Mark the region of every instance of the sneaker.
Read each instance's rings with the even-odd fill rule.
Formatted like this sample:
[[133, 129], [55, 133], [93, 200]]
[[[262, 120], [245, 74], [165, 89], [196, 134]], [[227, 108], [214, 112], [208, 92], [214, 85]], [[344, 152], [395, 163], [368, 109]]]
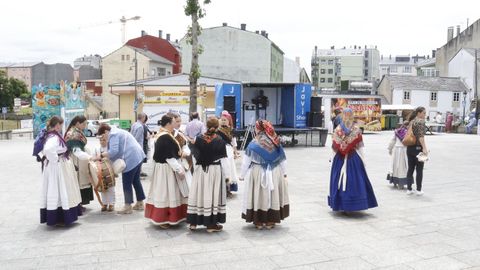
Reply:
[[123, 208], [122, 210], [116, 212], [119, 214], [131, 214], [133, 213], [132, 208], [133, 207], [129, 204], [126, 204]]
[[144, 210], [144, 206], [143, 201], [137, 201], [137, 202], [133, 207], [132, 209], [135, 210]]
[[422, 191], [416, 191], [416, 195], [419, 196], [423, 196], [424, 194], [424, 192]]
[[413, 190], [407, 190], [406, 194], [409, 195], [411, 195], [415, 193]]

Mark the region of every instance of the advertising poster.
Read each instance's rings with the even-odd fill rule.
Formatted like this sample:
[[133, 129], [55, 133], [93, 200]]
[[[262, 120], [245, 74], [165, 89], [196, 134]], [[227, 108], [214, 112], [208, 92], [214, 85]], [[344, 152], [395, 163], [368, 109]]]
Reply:
[[[380, 123], [381, 113], [381, 98], [331, 98], [331, 112], [333, 116], [335, 108], [351, 108], [353, 112], [356, 122], [361, 126], [365, 126], [365, 130], [376, 130], [377, 128], [371, 124]], [[372, 126], [372, 129], [368, 128], [368, 126]]]

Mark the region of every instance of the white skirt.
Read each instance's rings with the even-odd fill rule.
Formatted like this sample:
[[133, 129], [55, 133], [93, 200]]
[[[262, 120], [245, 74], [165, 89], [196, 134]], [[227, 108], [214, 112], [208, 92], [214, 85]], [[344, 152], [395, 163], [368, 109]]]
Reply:
[[235, 161], [234, 150], [232, 146], [228, 144], [227, 143], [226, 149], [227, 155], [227, 159], [230, 171], [230, 184], [235, 183], [237, 183], [238, 179], [236, 166]]
[[187, 216], [187, 222], [193, 225], [201, 225], [210, 226], [226, 222], [226, 185], [224, 176], [222, 174], [222, 170], [221, 165], [213, 165], [207, 166], [205, 170], [200, 165], [196, 165], [194, 171], [193, 178], [189, 194]]

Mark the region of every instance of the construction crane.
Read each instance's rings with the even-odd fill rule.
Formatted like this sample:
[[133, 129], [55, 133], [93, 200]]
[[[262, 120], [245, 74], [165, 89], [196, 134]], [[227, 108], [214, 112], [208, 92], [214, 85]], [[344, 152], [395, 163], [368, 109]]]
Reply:
[[97, 27], [112, 24], [117, 23], [121, 23], [121, 40], [122, 44], [125, 44], [126, 40], [126, 23], [129, 21], [140, 20], [141, 18], [141, 16], [135, 16], [128, 18], [127, 18], [124, 16], [123, 16], [117, 21], [110, 21], [102, 23], [93, 24], [82, 26], [78, 28], [79, 30], [87, 28]]

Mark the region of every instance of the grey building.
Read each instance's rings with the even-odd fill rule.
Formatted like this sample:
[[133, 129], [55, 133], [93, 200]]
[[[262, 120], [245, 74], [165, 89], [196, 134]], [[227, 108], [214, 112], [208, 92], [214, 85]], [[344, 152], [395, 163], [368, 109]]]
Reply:
[[63, 64], [59, 63], [55, 64], [46, 64], [42, 62], [33, 62], [31, 63], [15, 63], [5, 68], [8, 75], [6, 76], [18, 79], [22, 81], [26, 84], [29, 89], [35, 85], [41, 84], [45, 85], [58, 83], [60, 80], [73, 81], [74, 77], [73, 69], [70, 64]]
[[96, 54], [97, 55], [93, 55], [80, 57], [74, 60], [74, 68], [77, 68], [81, 66], [90, 66], [97, 69], [101, 69], [101, 66], [102, 60], [101, 56]]

